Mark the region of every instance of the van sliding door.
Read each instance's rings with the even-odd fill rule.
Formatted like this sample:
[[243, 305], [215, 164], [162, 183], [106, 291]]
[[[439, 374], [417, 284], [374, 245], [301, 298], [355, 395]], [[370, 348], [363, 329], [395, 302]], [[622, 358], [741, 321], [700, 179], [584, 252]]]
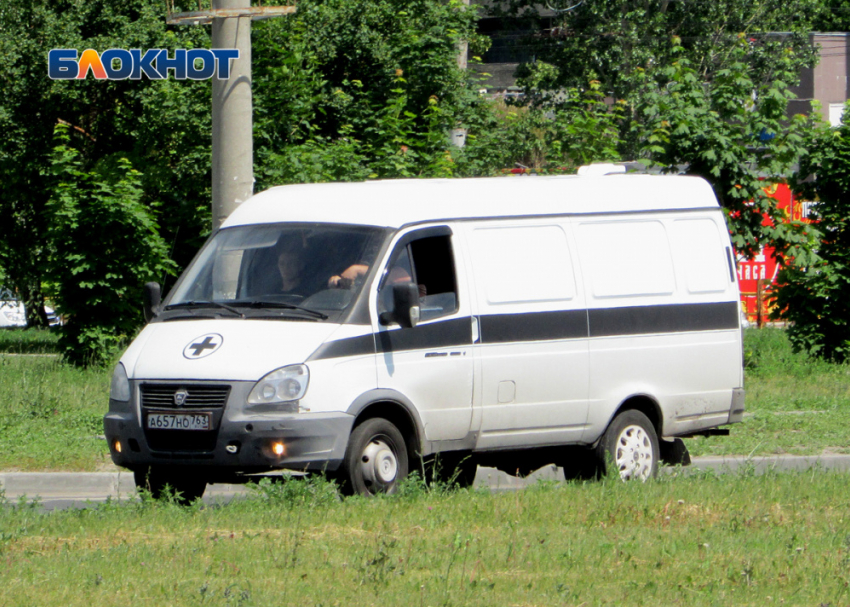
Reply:
[[466, 226], [474, 273], [479, 331], [476, 352], [481, 364], [482, 422], [478, 448], [516, 447], [576, 442], [584, 432], [587, 414], [588, 368], [587, 319], [581, 284], [576, 278], [574, 263], [575, 256], [568, 234], [569, 227], [547, 220], [519, 220], [513, 225], [504, 221], [482, 222]]

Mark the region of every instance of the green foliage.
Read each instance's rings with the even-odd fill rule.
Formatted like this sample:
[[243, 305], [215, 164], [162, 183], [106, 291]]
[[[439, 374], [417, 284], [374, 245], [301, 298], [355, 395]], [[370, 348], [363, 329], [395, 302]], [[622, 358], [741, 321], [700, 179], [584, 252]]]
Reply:
[[313, 474], [302, 478], [285, 476], [275, 480], [265, 476], [259, 482], [247, 485], [250, 494], [256, 499], [266, 502], [269, 507], [290, 509], [314, 509], [322, 507], [326, 507], [339, 501], [340, 496], [336, 485], [321, 475]]
[[790, 321], [789, 336], [795, 348], [829, 360], [844, 361], [850, 357], [850, 226], [848, 222], [848, 198], [850, 190], [850, 117], [845, 111], [845, 120], [838, 129], [822, 129], [802, 159], [799, 172], [801, 179], [814, 174], [816, 179], [803, 181], [795, 186], [807, 199], [818, 201], [814, 208], [814, 218], [822, 238], [807, 263], [783, 268], [777, 279], [780, 286], [776, 298], [776, 316]]
[[850, 31], [850, 2], [847, 0], [824, 0], [817, 9], [819, 9], [813, 19], [813, 31], [822, 32], [845, 32]]
[[[640, 70], [649, 71], [679, 59], [683, 52], [703, 81], [711, 82], [717, 73], [727, 68], [730, 49], [734, 47], [738, 33], [745, 32], [751, 47], [750, 77], [759, 87], [773, 80], [775, 60], [788, 48], [793, 49], [798, 66], [811, 64], [815, 53], [808, 41], [812, 17], [822, 4], [822, 0], [764, 0], [754, 4], [746, 0], [720, 0], [716, 2], [671, 2], [667, 1], [637, 2], [630, 0], [596, 0], [589, 2], [558, 0], [546, 5], [553, 8], [573, 8], [555, 13], [547, 36], [535, 36], [523, 42], [533, 50], [534, 60], [548, 63], [558, 68], [547, 73], [534, 88], [553, 92], [563, 88], [582, 87], [590, 79], [600, 80], [603, 90], [632, 102], [632, 95], [641, 85], [634, 75]], [[512, 0], [510, 13], [540, 23], [539, 5], [528, 0]], [[682, 52], [674, 51], [668, 43], [672, 36], [682, 40]]]
[[[564, 90], [594, 88], [608, 97], [612, 115], [597, 110], [585, 116], [571, 112], [566, 123], [579, 129], [572, 149], [595, 148], [590, 160], [636, 159], [667, 172], [684, 172], [704, 177], [711, 182], [728, 216], [734, 244], [739, 251], [750, 253], [765, 245], [775, 246], [795, 263], [806, 264], [813, 233], [805, 233], [801, 225], [779, 222], [775, 202], [763, 193], [764, 180], [775, 182], [787, 179], [794, 167], [797, 154], [808, 145], [813, 121], [798, 116], [789, 122], [785, 114], [801, 69], [813, 65], [817, 56], [808, 39], [812, 17], [821, 5], [821, 0], [769, 0], [755, 4], [741, 0], [714, 2], [656, 2], [636, 3], [631, 0], [595, 0], [591, 2], [563, 2], [546, 6], [566, 9], [555, 13], [546, 35], [524, 41], [533, 49], [534, 60], [518, 68], [519, 81], [531, 105], [551, 114], [564, 106]], [[526, 0], [514, 0], [506, 14], [540, 22], [534, 5]], [[597, 129], [608, 137], [594, 137], [593, 121], [602, 121]], [[775, 220], [771, 225], [762, 226], [763, 213]]]
[[0, 6], [0, 125], [0, 178], [4, 185], [0, 205], [0, 260], [11, 286], [17, 288], [26, 302], [31, 324], [46, 323], [43, 313], [45, 272], [52, 245], [47, 228], [49, 217], [45, 212], [52, 182], [41, 177], [50, 165], [54, 145], [53, 132], [57, 124], [69, 125], [70, 142], [80, 153], [80, 160], [88, 169], [110, 157], [127, 157], [134, 166], [146, 168], [140, 183], [142, 204], [164, 203], [170, 211], [163, 216], [162, 233], [174, 249], [173, 256], [181, 265], [191, 259], [209, 228], [210, 138], [210, 82], [126, 80], [118, 81], [51, 81], [46, 74], [46, 55], [51, 48], [93, 48], [101, 51], [111, 48], [189, 48], [210, 46], [207, 27], [167, 28], [163, 15], [166, 6], [159, 0], [99, 0], [88, 2], [41, 0], [4, 0]]
[[570, 89], [563, 94], [565, 98], [557, 107], [554, 117], [552, 151], [556, 161], [573, 169], [599, 161], [620, 161], [622, 146], [619, 130], [624, 118], [627, 103], [623, 100], [618, 100], [610, 105], [605, 102], [605, 95], [601, 88], [600, 82], [592, 80], [586, 90]]
[[476, 11], [455, 0], [448, 2], [373, 0], [355, 2], [306, 0], [292, 16], [254, 25], [255, 126], [258, 189], [281, 183], [423, 176], [455, 176], [457, 151], [450, 149], [448, 131], [456, 126], [467, 126], [481, 115], [482, 101], [473, 94], [465, 75], [457, 66], [458, 43], [465, 39], [476, 45], [481, 39], [475, 33]]
[[54, 152], [51, 174], [56, 180], [53, 196], [46, 207], [50, 217], [49, 236], [55, 247], [50, 266], [51, 277], [56, 285], [60, 311], [67, 320], [59, 341], [65, 360], [78, 365], [102, 365], [107, 363], [112, 352], [134, 333], [141, 323], [141, 287], [145, 282], [159, 279], [174, 267], [167, 257], [167, 246], [157, 232], [157, 226], [148, 209], [142, 203], [141, 175], [123, 158], [89, 171], [83, 169], [78, 152], [69, 146], [68, 128], [60, 125], [57, 129], [57, 145]]
[[[708, 83], [675, 40], [673, 49], [675, 60], [650, 71], [639, 70], [635, 77], [640, 86], [634, 103], [635, 119], [630, 125], [632, 142], [646, 163], [670, 172], [684, 171], [709, 179], [728, 216], [733, 243], [739, 252], [753, 253], [763, 244], [777, 246], [793, 264], [807, 264], [809, 246], [816, 234], [800, 222], [785, 222], [773, 199], [764, 192], [765, 185], [782, 181], [790, 173], [816, 122], [803, 116], [796, 116], [788, 123], [786, 116], [787, 103], [793, 96], [788, 87], [797, 77], [798, 63], [790, 47], [774, 60], [772, 80], [760, 84], [752, 78], [753, 53], [750, 41], [742, 35], [727, 49], [725, 67], [717, 71]], [[771, 225], [762, 225], [765, 215], [773, 220]]]

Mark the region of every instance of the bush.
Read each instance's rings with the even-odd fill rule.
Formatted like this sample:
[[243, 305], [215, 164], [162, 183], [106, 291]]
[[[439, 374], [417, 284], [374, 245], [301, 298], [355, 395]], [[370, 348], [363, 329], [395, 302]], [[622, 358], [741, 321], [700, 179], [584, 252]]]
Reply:
[[[810, 263], [785, 268], [779, 273], [775, 316], [790, 322], [788, 334], [794, 348], [828, 360], [839, 362], [847, 360], [850, 355], [850, 227], [847, 222], [850, 214], [850, 125], [843, 121], [839, 129], [823, 129], [808, 150], [801, 161], [799, 175], [803, 180], [795, 189], [808, 199], [817, 201], [813, 208], [817, 225], [809, 226], [809, 232], [820, 232], [821, 240]], [[816, 175], [814, 180], [806, 179], [809, 175]], [[845, 109], [845, 121], [849, 115]]]
[[115, 349], [134, 333], [143, 322], [141, 289], [145, 282], [159, 279], [174, 266], [167, 256], [167, 248], [150, 213], [142, 203], [141, 175], [125, 158], [102, 164], [92, 170], [85, 170], [79, 153], [68, 145], [69, 140], [66, 127], [60, 125], [55, 133], [59, 144], [55, 147], [51, 167], [56, 184], [47, 208], [50, 217], [49, 240], [52, 245], [49, 273], [57, 288], [58, 309], [67, 320], [58, 343], [65, 359], [78, 366], [106, 365]]

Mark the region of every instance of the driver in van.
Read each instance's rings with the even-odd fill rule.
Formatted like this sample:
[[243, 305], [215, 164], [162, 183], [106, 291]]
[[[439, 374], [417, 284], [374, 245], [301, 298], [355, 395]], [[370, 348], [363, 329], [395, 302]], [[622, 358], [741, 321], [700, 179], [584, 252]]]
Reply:
[[291, 295], [305, 297], [313, 294], [323, 289], [352, 289], [357, 281], [362, 279], [369, 270], [369, 265], [361, 262], [352, 265], [340, 274], [336, 275], [325, 281], [307, 270], [308, 262], [308, 250], [303, 238], [296, 235], [287, 235], [280, 238], [275, 246], [278, 273], [280, 277], [280, 284], [279, 293], [283, 295]]
[[309, 273], [305, 271], [307, 264], [307, 250], [302, 238], [295, 236], [281, 237], [276, 246], [276, 263], [280, 281], [279, 294], [304, 297], [312, 294], [323, 288], [319, 285], [315, 284], [316, 280], [310, 280]]

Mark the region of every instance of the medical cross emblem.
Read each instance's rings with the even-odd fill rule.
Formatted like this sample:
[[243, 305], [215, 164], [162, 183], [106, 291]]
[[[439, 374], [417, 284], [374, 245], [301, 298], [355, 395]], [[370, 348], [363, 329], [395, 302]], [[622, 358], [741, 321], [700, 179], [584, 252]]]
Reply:
[[183, 355], [189, 359], [198, 359], [209, 355], [216, 351], [223, 343], [223, 338], [218, 334], [207, 334], [199, 337], [193, 340], [184, 348]]

